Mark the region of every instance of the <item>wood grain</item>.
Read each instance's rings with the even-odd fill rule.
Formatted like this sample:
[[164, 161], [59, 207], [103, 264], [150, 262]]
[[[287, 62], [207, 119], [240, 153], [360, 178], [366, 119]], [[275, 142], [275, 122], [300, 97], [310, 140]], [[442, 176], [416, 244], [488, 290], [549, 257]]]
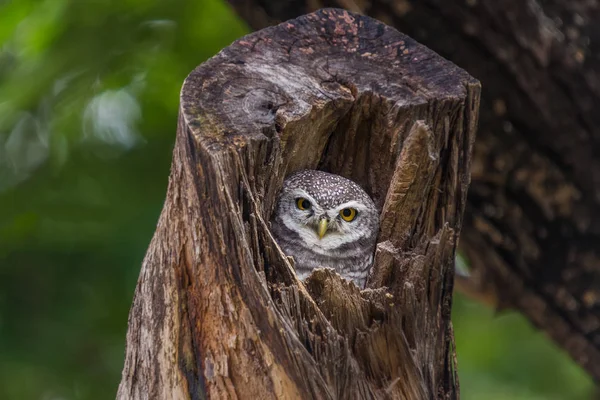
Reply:
[[[478, 115], [480, 84], [459, 68], [399, 32], [371, 18], [329, 8], [243, 37], [191, 72], [182, 88], [179, 124], [167, 197], [155, 234], [143, 264], [130, 315], [126, 359], [118, 399], [455, 399], [459, 397], [450, 314], [456, 242], [466, 201], [471, 155]], [[383, 211], [383, 225], [369, 287], [362, 292], [330, 270], [318, 268], [304, 284], [296, 279], [292, 260], [284, 256], [270, 234], [268, 222], [285, 175], [304, 168], [322, 169], [349, 177], [363, 186]]]

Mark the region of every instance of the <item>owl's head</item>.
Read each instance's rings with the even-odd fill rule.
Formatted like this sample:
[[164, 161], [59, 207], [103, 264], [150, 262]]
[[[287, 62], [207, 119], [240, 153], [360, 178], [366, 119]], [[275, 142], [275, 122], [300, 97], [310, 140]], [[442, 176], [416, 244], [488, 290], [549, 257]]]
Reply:
[[305, 170], [293, 174], [286, 179], [278, 199], [273, 220], [273, 224], [284, 224], [279, 228], [296, 233], [302, 241], [299, 245], [325, 250], [331, 250], [350, 245], [362, 247], [372, 245], [376, 239], [379, 222], [379, 214], [373, 202], [367, 193], [357, 184], [341, 176], [314, 170]]

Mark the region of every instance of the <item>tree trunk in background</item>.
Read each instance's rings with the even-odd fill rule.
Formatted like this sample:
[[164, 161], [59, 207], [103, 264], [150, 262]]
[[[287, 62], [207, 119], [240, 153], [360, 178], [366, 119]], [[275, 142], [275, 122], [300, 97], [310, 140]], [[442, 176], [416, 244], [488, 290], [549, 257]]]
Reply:
[[[471, 155], [478, 114], [480, 84], [462, 70], [397, 31], [374, 20], [338, 10], [325, 10], [243, 37], [191, 73], [183, 86], [178, 131], [166, 202], [141, 271], [129, 321], [125, 364], [118, 399], [384, 399], [455, 399], [459, 398], [450, 315], [456, 242], [466, 201]], [[295, 277], [292, 260], [285, 257], [270, 235], [268, 220], [285, 175], [303, 168], [320, 168], [354, 179], [368, 191], [382, 210], [381, 232], [368, 288], [362, 291], [327, 269], [317, 269], [303, 285]]]
[[460, 246], [471, 263], [473, 274], [469, 287], [496, 301], [498, 307], [512, 307], [521, 311], [536, 325], [545, 331], [596, 379], [600, 380], [600, 2], [584, 0], [414, 0], [327, 0], [230, 0], [243, 18], [256, 28], [305, 13], [319, 7], [339, 7], [369, 15], [394, 26], [465, 69], [483, 83], [480, 127], [475, 147], [471, 186]]

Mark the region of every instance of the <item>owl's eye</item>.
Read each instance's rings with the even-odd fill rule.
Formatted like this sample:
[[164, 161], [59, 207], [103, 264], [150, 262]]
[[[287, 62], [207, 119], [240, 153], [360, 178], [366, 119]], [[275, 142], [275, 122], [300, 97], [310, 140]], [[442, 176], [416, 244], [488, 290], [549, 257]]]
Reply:
[[352, 208], [345, 208], [339, 211], [339, 213], [343, 220], [349, 222], [353, 221], [356, 217], [357, 213], [356, 209]]
[[311, 208], [311, 204], [307, 199], [303, 198], [297, 198], [296, 201], [296, 206], [301, 210], [307, 210]]

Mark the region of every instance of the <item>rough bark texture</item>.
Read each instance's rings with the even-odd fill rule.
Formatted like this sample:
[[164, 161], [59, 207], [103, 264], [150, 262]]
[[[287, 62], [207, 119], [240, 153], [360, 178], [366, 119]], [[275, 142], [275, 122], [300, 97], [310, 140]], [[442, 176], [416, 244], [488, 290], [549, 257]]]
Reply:
[[[456, 240], [466, 202], [471, 153], [477, 121], [480, 86], [467, 73], [397, 31], [374, 20], [338, 10], [324, 10], [242, 38], [193, 71], [183, 86], [176, 144], [166, 203], [142, 268], [130, 316], [125, 365], [118, 399], [273, 399], [457, 399], [458, 393], [450, 315]], [[382, 210], [380, 239], [368, 288], [362, 291], [327, 269], [316, 270], [304, 284], [295, 279], [292, 259], [288, 259], [274, 242], [267, 223], [285, 175], [303, 168], [318, 168], [344, 175], [362, 184]]]
[[369, 0], [229, 0], [255, 29], [325, 6], [335, 6], [366, 14], [392, 25], [464, 68], [483, 84], [480, 130], [474, 152], [471, 187], [460, 245], [472, 264], [473, 274], [467, 289], [495, 302], [498, 307], [512, 307], [520, 310], [536, 325], [545, 331], [596, 379], [600, 381], [600, 2], [585, 0]]

